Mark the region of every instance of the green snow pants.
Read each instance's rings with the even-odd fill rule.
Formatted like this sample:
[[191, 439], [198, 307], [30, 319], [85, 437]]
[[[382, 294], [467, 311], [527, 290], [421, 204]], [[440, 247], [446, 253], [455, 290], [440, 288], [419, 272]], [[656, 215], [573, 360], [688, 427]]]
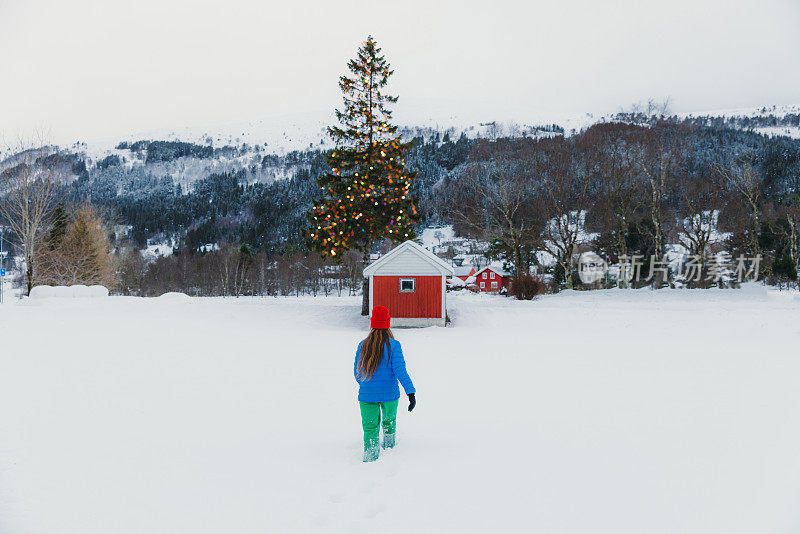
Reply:
[[[396, 429], [396, 417], [398, 404], [398, 400], [388, 402], [370, 403], [360, 402], [360, 408], [362, 420], [362, 426], [364, 434], [364, 445], [366, 450], [378, 444], [379, 428], [382, 422], [384, 435], [390, 434], [394, 434]], [[381, 422], [381, 413], [383, 417]]]

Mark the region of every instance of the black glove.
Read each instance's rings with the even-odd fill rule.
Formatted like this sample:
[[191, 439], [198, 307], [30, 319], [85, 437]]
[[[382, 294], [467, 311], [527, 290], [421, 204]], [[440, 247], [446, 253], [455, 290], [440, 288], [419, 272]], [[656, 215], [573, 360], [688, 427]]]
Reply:
[[413, 410], [416, 404], [415, 393], [410, 393], [412, 394], [408, 394], [409, 403], [408, 410], [410, 412]]

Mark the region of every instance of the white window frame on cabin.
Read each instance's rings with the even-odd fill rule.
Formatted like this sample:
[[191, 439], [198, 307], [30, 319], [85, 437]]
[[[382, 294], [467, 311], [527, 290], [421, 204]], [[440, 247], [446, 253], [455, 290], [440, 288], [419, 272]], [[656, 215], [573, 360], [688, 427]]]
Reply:
[[495, 279], [495, 274], [494, 272], [490, 272], [490, 277], [491, 279]]
[[480, 288], [483, 289], [485, 288], [485, 282], [480, 282]]
[[493, 289], [497, 289], [498, 287], [498, 283], [497, 281], [493, 281], [492, 283], [491, 281], [491, 288]]
[[487, 273], [485, 272], [482, 273], [482, 278], [485, 279], [487, 278]]
[[[414, 278], [404, 277], [399, 279], [399, 293], [416, 293], [416, 279]], [[411, 282], [411, 289], [404, 289], [403, 286], [404, 282]]]

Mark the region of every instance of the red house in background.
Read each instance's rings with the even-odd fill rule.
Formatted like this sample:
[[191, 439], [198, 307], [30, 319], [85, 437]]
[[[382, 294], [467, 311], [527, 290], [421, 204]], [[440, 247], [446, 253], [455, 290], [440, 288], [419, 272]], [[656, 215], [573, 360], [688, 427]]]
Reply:
[[418, 244], [410, 240], [403, 243], [364, 269], [364, 276], [369, 277], [369, 292], [370, 310], [379, 305], [388, 307], [392, 319], [391, 326], [424, 326], [437, 325], [444, 326], [446, 321], [446, 276], [453, 276], [453, 269], [449, 264]]
[[509, 289], [512, 277], [510, 273], [496, 266], [490, 265], [477, 272], [475, 282], [478, 290], [482, 292], [498, 292], [503, 288]]
[[466, 282], [468, 278], [476, 274], [475, 268], [470, 265], [464, 266], [454, 266], [454, 276]]

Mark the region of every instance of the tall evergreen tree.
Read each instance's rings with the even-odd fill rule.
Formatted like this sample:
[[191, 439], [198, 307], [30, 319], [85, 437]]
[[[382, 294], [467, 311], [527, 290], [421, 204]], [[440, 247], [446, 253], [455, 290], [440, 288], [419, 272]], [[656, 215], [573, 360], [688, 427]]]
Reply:
[[366, 260], [373, 245], [387, 238], [395, 244], [415, 237], [414, 228], [419, 219], [414, 196], [410, 193], [416, 172], [405, 171], [405, 156], [413, 142], [402, 142], [397, 132], [397, 126], [390, 123], [392, 111], [388, 107], [399, 99], [383, 92], [393, 71], [370, 35], [359, 49], [356, 58], [349, 61], [348, 68], [352, 75], [340, 76], [339, 85], [343, 95], [343, 110], [335, 110], [341, 126], [332, 126], [327, 130], [337, 146], [326, 156], [332, 171], [322, 174], [317, 181], [323, 192], [323, 199], [312, 208], [308, 215], [311, 226], [306, 235], [309, 247], [325, 256], [342, 258], [346, 250], [361, 250]]
[[311, 247], [324, 255], [339, 256], [346, 250], [355, 249], [367, 253], [375, 242], [388, 238], [393, 242], [400, 242], [414, 237], [413, 228], [418, 219], [415, 201], [410, 192], [415, 173], [405, 171], [405, 155], [413, 142], [403, 143], [396, 134], [397, 126], [390, 123], [391, 111], [387, 106], [396, 102], [398, 97], [386, 94], [383, 90], [393, 72], [371, 35], [359, 49], [357, 56], [347, 64], [353, 76], [340, 76], [339, 86], [343, 94], [344, 109], [335, 111], [341, 126], [332, 126], [327, 130], [336, 143], [336, 148], [326, 156], [332, 171], [319, 176], [318, 182], [324, 193], [323, 201], [313, 207], [308, 217], [312, 225], [308, 235]]

